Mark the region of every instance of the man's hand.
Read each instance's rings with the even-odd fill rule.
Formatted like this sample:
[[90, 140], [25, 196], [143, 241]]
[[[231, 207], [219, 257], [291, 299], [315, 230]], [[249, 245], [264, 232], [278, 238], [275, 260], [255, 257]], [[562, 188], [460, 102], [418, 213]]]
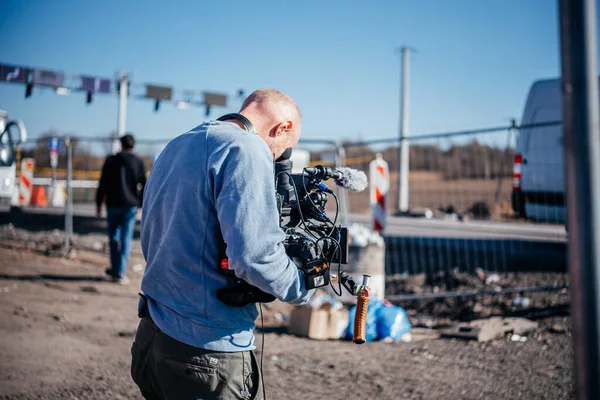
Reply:
[[97, 206], [96, 211], [96, 215], [97, 217], [101, 217], [101, 206]]
[[138, 208], [137, 211], [136, 215], [136, 219], [141, 220], [142, 214], [142, 208]]

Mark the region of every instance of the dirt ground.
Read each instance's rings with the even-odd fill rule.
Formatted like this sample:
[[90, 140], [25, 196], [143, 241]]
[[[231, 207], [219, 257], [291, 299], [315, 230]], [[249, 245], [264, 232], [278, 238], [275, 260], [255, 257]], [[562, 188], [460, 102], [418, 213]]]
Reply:
[[[34, 234], [19, 232], [3, 227], [0, 234], [0, 399], [141, 399], [139, 393], [129, 374], [130, 348], [138, 321], [136, 313], [137, 297], [144, 264], [138, 241], [134, 243], [134, 251], [129, 270], [131, 286], [119, 286], [104, 280], [103, 273], [108, 261], [104, 236], [90, 235], [75, 238], [78, 248], [72, 260], [47, 255], [48, 243], [61, 241], [60, 232]], [[287, 304], [273, 303], [265, 308], [265, 327], [264, 373], [268, 399], [568, 399], [573, 397], [571, 336], [568, 317], [545, 318], [537, 330], [523, 342], [514, 342], [507, 338], [484, 344], [453, 339], [422, 339], [407, 343], [369, 343], [358, 345], [344, 341], [315, 341], [286, 334], [285, 317], [290, 309]], [[257, 332], [258, 357], [262, 339]]]

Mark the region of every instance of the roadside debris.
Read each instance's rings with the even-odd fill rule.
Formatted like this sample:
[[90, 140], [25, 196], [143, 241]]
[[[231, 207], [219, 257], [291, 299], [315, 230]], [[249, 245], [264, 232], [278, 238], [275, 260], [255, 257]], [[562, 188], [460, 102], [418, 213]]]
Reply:
[[517, 334], [512, 334], [511, 337], [511, 341], [514, 342], [523, 342], [527, 341], [527, 337], [526, 336], [522, 336]]
[[526, 308], [530, 306], [530, 299], [526, 297], [519, 297], [514, 300], [513, 305], [518, 308]]
[[370, 245], [376, 245], [380, 247], [384, 245], [384, 240], [382, 236], [376, 231], [372, 230], [365, 226], [357, 223], [353, 223], [348, 226], [349, 245], [356, 247], [366, 247]]
[[300, 336], [318, 340], [339, 339], [343, 334], [348, 323], [348, 311], [344, 308], [343, 304], [323, 291], [319, 289], [311, 298], [307, 305], [295, 307], [290, 314], [288, 332]]
[[476, 340], [480, 342], [484, 342], [502, 338], [511, 333], [518, 336], [523, 336], [530, 332], [534, 331], [538, 327], [538, 323], [522, 318], [509, 318], [493, 317], [488, 319], [475, 320], [469, 323], [460, 323], [455, 325], [450, 328], [441, 330], [441, 337], [456, 338], [471, 340]]
[[499, 275], [494, 273], [486, 277], [485, 281], [486, 285], [490, 285], [494, 283], [498, 283], [500, 281], [500, 277]]

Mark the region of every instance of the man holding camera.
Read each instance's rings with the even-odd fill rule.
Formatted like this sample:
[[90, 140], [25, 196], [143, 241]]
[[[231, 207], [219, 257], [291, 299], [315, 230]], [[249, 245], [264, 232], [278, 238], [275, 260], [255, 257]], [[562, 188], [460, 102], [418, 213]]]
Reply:
[[[141, 235], [142, 246], [147, 265], [142, 284], [144, 295], [140, 301], [139, 313], [141, 320], [132, 349], [132, 376], [146, 399], [256, 399], [260, 386], [260, 374], [254, 353], [254, 327], [258, 312], [255, 303], [234, 303], [247, 288], [261, 295], [250, 299], [276, 298], [283, 301], [302, 305], [313, 293], [305, 288], [303, 275], [285, 253], [283, 232], [280, 228], [275, 192], [273, 161], [298, 142], [301, 129], [301, 115], [295, 102], [283, 93], [272, 89], [261, 89], [254, 92], [245, 100], [240, 111], [203, 124], [171, 141], [162, 152], [153, 168], [145, 190]], [[224, 274], [221, 269], [233, 271], [236, 277]]]

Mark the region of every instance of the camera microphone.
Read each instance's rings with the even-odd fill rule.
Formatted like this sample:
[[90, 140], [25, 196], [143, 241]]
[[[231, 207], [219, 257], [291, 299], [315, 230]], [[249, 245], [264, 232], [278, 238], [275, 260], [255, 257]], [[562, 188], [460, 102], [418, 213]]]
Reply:
[[363, 171], [358, 170], [346, 167], [341, 167], [335, 170], [336, 175], [337, 173], [342, 175], [338, 178], [334, 176], [335, 183], [339, 186], [354, 192], [361, 192], [367, 187], [368, 183], [366, 175]]
[[366, 175], [364, 172], [354, 169], [346, 167], [341, 167], [335, 170], [332, 169], [326, 166], [317, 165], [317, 166], [304, 169], [305, 174], [310, 177], [315, 179], [324, 180], [331, 178], [333, 178], [337, 186], [356, 192], [360, 192], [366, 188], [368, 183]]

